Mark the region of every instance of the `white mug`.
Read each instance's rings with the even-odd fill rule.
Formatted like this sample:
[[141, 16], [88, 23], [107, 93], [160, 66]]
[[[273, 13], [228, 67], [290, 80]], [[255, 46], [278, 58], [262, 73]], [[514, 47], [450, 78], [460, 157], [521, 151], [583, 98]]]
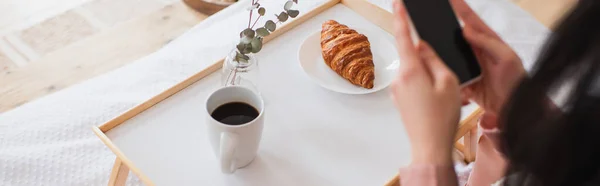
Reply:
[[[262, 98], [255, 92], [243, 86], [227, 86], [219, 89], [212, 93], [207, 99], [206, 104], [208, 132], [208, 137], [214, 151], [220, 162], [221, 171], [226, 174], [230, 174], [234, 172], [238, 169], [246, 166], [251, 163], [256, 156], [261, 138], [264, 121], [264, 103]], [[232, 102], [242, 102], [250, 105], [259, 111], [259, 115], [253, 120], [247, 123], [239, 125], [230, 125], [222, 123], [214, 119], [211, 115], [214, 110], [220, 106]]]

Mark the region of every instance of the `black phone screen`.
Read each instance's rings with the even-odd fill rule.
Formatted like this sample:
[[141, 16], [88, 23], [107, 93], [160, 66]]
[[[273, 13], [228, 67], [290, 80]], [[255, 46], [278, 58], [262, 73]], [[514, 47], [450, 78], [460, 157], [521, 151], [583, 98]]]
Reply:
[[456, 74], [459, 79], [461, 84], [469, 81], [481, 75], [481, 69], [470, 46], [463, 37], [462, 29], [452, 8], [448, 0], [403, 0], [410, 17], [417, 32], [421, 39], [429, 43], [436, 52], [449, 68]]

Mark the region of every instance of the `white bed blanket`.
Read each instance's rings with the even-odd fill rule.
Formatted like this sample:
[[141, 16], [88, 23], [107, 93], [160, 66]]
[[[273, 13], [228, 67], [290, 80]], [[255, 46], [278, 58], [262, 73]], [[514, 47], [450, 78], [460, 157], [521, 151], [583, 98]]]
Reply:
[[[9, 186], [49, 185], [53, 186], [106, 185], [115, 157], [91, 131], [91, 126], [99, 125], [179, 82], [227, 54], [238, 38], [236, 36], [245, 24], [248, 15], [245, 9], [249, 3], [245, 0], [210, 17], [160, 50], [121, 68], [34, 101], [0, 115], [0, 186]], [[539, 47], [550, 31], [525, 12], [506, 0], [470, 0], [469, 3], [491, 27], [501, 35], [518, 53], [527, 67], [530, 67]], [[319, 4], [323, 0], [300, 0], [298, 7], [303, 12]], [[391, 0], [370, 0], [387, 10], [391, 10]], [[141, 185], [135, 176], [131, 176], [127, 185]], [[260, 3], [280, 3], [284, 1], [264, 0]]]

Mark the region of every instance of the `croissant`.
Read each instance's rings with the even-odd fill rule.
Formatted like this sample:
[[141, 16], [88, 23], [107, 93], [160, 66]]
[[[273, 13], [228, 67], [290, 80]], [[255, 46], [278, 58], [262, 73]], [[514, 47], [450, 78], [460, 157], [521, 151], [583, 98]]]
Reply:
[[326, 64], [335, 72], [353, 84], [369, 89], [373, 88], [375, 76], [374, 75], [374, 66], [372, 53], [370, 47], [370, 43], [365, 35], [359, 33], [345, 25], [339, 23], [333, 20], [329, 20], [322, 24], [321, 41], [322, 55]]

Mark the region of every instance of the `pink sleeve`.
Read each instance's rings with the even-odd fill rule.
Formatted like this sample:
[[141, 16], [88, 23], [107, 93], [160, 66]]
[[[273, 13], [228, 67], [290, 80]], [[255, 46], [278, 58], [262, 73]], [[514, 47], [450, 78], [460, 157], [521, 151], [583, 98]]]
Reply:
[[444, 166], [428, 165], [412, 165], [405, 168], [400, 169], [399, 173], [400, 181], [400, 186], [457, 186], [457, 180], [453, 165]]
[[[507, 161], [499, 150], [499, 138], [500, 132], [498, 128], [497, 118], [489, 114], [484, 114], [479, 123], [481, 132], [477, 144], [476, 160], [474, 163], [473, 169], [469, 177], [467, 185], [472, 186], [480, 186], [492, 184], [499, 180], [503, 177]], [[408, 167], [400, 169], [399, 174], [401, 186], [454, 186], [458, 185], [455, 171], [453, 165], [443, 166], [438, 166], [431, 164], [422, 164], [420, 165], [412, 165]]]
[[477, 142], [476, 157], [471, 175], [469, 176], [468, 185], [470, 186], [489, 185], [494, 183], [499, 180], [504, 176], [506, 168], [508, 162], [500, 151], [500, 130], [498, 130], [498, 125], [496, 116], [493, 116], [485, 113], [480, 120], [479, 125], [481, 132]]

